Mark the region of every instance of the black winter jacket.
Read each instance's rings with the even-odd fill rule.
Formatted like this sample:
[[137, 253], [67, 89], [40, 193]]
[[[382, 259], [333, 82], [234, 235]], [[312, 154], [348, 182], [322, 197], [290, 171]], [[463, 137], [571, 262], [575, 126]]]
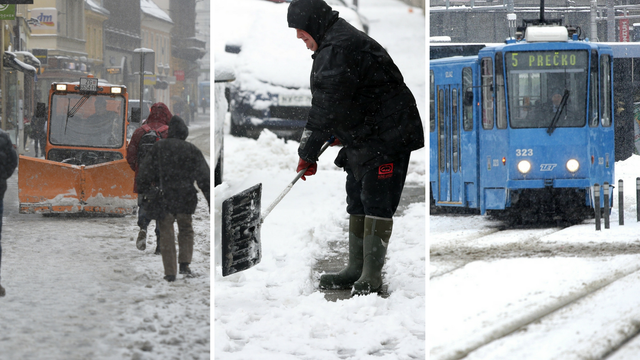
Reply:
[[203, 193], [209, 205], [210, 202], [210, 169], [201, 151], [194, 145], [186, 141], [188, 134], [188, 128], [180, 117], [174, 115], [169, 122], [168, 137], [157, 142], [152, 148], [140, 165], [137, 180], [138, 192], [142, 194], [149, 190], [152, 184], [158, 184], [162, 173], [162, 187], [164, 191], [164, 203], [166, 211], [173, 214], [194, 214], [197, 204], [197, 191], [194, 185], [194, 181]]
[[344, 145], [336, 160], [336, 165], [340, 167], [350, 166], [358, 180], [368, 170], [395, 159], [399, 155], [424, 147], [424, 131], [414, 97], [404, 82], [403, 76], [385, 49], [377, 42], [345, 21], [322, 0], [295, 0], [289, 5], [288, 20], [290, 27], [304, 30], [312, 36], [319, 46], [312, 56], [314, 60], [311, 75], [312, 105], [298, 151], [301, 158], [309, 162], [315, 162], [322, 143], [328, 140], [334, 134]]
[[4, 131], [0, 129], [0, 201], [2, 200], [7, 188], [7, 179], [11, 177], [17, 167], [18, 161], [17, 151], [15, 150], [8, 134]]

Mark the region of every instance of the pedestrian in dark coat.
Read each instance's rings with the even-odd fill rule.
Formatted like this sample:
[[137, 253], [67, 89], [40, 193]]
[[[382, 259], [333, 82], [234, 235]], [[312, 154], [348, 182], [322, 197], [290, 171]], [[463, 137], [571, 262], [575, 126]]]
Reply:
[[[3, 209], [3, 203], [4, 195], [7, 189], [7, 179], [11, 177], [17, 166], [18, 156], [9, 136], [6, 132], [0, 129], [0, 268], [1, 266], [2, 253], [1, 240], [2, 221]], [[5, 296], [5, 290], [0, 284], [0, 297]]]
[[[126, 159], [130, 167], [135, 173], [133, 188], [134, 193], [138, 193], [136, 180], [138, 175], [139, 169], [138, 147], [141, 138], [147, 131], [140, 125], [133, 133], [127, 149]], [[152, 105], [147, 119], [141, 124], [143, 125], [148, 124], [153, 130], [157, 130], [166, 125], [167, 127], [172, 115], [166, 104], [159, 102]], [[152, 219], [148, 217], [141, 205], [142, 198], [138, 195], [138, 220], [137, 224], [140, 228], [135, 246], [141, 251], [146, 249], [147, 229]], [[157, 221], [155, 231], [157, 243], [155, 254], [160, 254], [159, 243], [159, 227]]]
[[149, 190], [152, 184], [161, 184], [163, 191], [164, 216], [158, 220], [160, 231], [160, 248], [163, 260], [166, 281], [174, 281], [177, 274], [175, 239], [173, 223], [178, 222], [178, 239], [179, 251], [178, 260], [180, 274], [192, 274], [189, 265], [192, 259], [194, 239], [194, 234], [192, 224], [192, 216], [195, 212], [197, 204], [197, 190], [194, 185], [194, 181], [204, 195], [209, 205], [210, 199], [210, 169], [201, 151], [194, 145], [186, 141], [189, 131], [181, 117], [173, 116], [170, 121], [168, 138], [159, 141], [152, 148], [141, 164], [137, 180], [139, 193], [143, 193]]
[[314, 53], [311, 80], [312, 104], [298, 150], [300, 158], [297, 171], [308, 168], [304, 176], [315, 175], [317, 155], [322, 145], [333, 135], [344, 145], [334, 163], [347, 171], [347, 211], [350, 215], [349, 246], [349, 265], [339, 273], [323, 275], [320, 280], [320, 288], [353, 288], [352, 294], [366, 294], [380, 290], [382, 283], [381, 272], [392, 227], [392, 217], [398, 205], [403, 188], [411, 151], [424, 147], [424, 131], [414, 97], [404, 82], [403, 77], [386, 50], [372, 38], [352, 26], [322, 0], [293, 0], [288, 7], [288, 24]]
[[32, 138], [34, 139], [35, 157], [44, 156], [45, 151], [46, 141], [45, 125], [47, 118], [46, 108], [46, 104], [40, 102], [36, 104], [36, 109], [31, 124]]

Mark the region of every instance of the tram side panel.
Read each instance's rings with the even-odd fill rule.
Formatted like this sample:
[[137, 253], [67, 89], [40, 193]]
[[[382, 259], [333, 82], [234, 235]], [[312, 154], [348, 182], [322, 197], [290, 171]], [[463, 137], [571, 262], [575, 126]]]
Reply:
[[477, 134], [474, 125], [474, 99], [471, 92], [475, 85], [473, 71], [475, 64], [475, 57], [463, 60], [457, 59], [450, 61], [432, 62], [430, 71], [432, 96], [431, 101], [433, 115], [430, 128], [430, 178], [431, 192], [436, 204], [440, 206], [477, 208], [479, 199], [477, 189]]

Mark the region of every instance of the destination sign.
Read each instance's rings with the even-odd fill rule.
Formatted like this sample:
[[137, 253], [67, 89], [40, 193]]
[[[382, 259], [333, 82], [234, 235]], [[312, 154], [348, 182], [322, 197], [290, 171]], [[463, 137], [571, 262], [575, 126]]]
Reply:
[[543, 70], [575, 68], [585, 69], [587, 65], [587, 51], [578, 50], [576, 51], [548, 51], [526, 52], [507, 52], [505, 58], [507, 66], [509, 70], [531, 70], [536, 69]]

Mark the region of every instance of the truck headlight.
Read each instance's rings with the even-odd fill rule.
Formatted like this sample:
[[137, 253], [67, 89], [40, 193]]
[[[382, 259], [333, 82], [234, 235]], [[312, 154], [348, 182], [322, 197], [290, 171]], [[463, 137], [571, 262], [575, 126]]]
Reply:
[[573, 173], [575, 173], [579, 168], [579, 162], [575, 159], [571, 159], [567, 161], [566, 166], [567, 170]]
[[525, 174], [529, 172], [531, 168], [531, 166], [530, 162], [526, 160], [523, 160], [519, 162], [517, 166], [518, 170], [522, 173]]

